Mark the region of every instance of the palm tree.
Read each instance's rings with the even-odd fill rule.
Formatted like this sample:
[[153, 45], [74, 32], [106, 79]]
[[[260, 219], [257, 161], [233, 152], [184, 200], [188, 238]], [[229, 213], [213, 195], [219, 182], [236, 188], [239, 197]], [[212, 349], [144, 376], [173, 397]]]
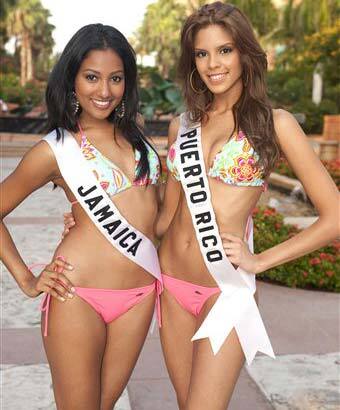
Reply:
[[6, 20], [7, 32], [10, 37], [15, 37], [16, 41], [16, 47], [20, 47], [20, 72], [21, 70], [20, 82], [23, 87], [28, 81], [34, 80], [33, 52], [32, 46], [35, 38], [39, 32], [44, 31], [47, 35], [46, 39], [40, 36], [40, 40], [44, 40], [42, 44], [51, 44], [53, 26], [49, 24], [47, 20], [50, 14], [41, 4], [40, 0], [19, 0], [9, 11]]
[[277, 40], [287, 44], [291, 47], [297, 48], [304, 42], [304, 36], [313, 34], [325, 28], [335, 25], [335, 20], [339, 10], [339, 0], [319, 0], [318, 2], [314, 0], [289, 0], [286, 6], [282, 8], [281, 19], [281, 23], [279, 29], [275, 34]]
[[8, 14], [10, 10], [14, 7], [17, 2], [17, 0], [4, 0], [0, 1], [0, 50], [1, 54], [4, 52], [5, 46], [8, 40], [7, 25], [6, 23]]

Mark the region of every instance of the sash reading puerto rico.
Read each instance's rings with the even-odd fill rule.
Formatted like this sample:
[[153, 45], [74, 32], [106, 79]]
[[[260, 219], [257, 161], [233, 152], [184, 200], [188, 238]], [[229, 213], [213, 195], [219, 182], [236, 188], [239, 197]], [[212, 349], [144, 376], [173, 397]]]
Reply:
[[[201, 253], [207, 268], [221, 290], [221, 293], [204, 321], [191, 340], [196, 340], [208, 337], [215, 355], [217, 353], [233, 328], [235, 328], [248, 364], [252, 362], [258, 350], [274, 358], [274, 353], [259, 312], [254, 296], [256, 290], [255, 275], [246, 272], [240, 268], [236, 270], [225, 254], [218, 228], [215, 215], [211, 201], [211, 196], [203, 156], [201, 141], [201, 128], [200, 123], [191, 123], [187, 114], [181, 114], [180, 126], [176, 144], [176, 151], [179, 155], [178, 168], [182, 186], [185, 193], [187, 204], [190, 211], [194, 228]], [[253, 231], [251, 220], [248, 242], [249, 248], [253, 253]]]

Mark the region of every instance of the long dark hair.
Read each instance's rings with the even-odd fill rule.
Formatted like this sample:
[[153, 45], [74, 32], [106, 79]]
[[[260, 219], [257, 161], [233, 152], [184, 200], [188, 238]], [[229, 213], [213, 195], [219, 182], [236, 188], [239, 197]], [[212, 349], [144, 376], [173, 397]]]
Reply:
[[213, 24], [219, 25], [230, 33], [240, 54], [242, 69], [243, 92], [239, 99], [234, 105], [232, 110], [236, 129], [240, 129], [244, 132], [256, 151], [259, 155], [259, 162], [265, 175], [268, 175], [275, 165], [280, 156], [281, 152], [274, 127], [272, 108], [267, 95], [266, 79], [267, 63], [266, 55], [256, 39], [251, 25], [247, 17], [235, 6], [218, 1], [211, 4], [205, 5], [188, 17], [183, 27], [181, 35], [181, 51], [178, 70], [179, 80], [182, 84], [184, 97], [189, 112], [193, 121], [201, 121], [207, 118], [206, 113], [213, 100], [213, 95], [206, 87], [205, 91], [199, 94], [193, 90], [190, 84], [190, 76], [193, 70], [192, 80], [196, 89], [203, 88], [204, 84], [197, 73], [194, 55], [194, 42], [197, 32], [201, 29]]
[[79, 113], [74, 114], [73, 95], [75, 78], [84, 59], [91, 50], [99, 50], [112, 49], [119, 55], [124, 65], [125, 89], [123, 98], [125, 102], [125, 115], [121, 118], [113, 111], [107, 119], [117, 126], [121, 131], [124, 138], [130, 143], [134, 150], [138, 150], [141, 155], [136, 178], [138, 180], [150, 175], [150, 169], [148, 159], [148, 151], [145, 143], [152, 147], [145, 138], [142, 129], [137, 120], [139, 99], [137, 87], [137, 71], [135, 53], [123, 34], [113, 27], [101, 24], [91, 24], [81, 28], [69, 41], [49, 77], [46, 92], [46, 100], [48, 115], [48, 132], [56, 130], [58, 140], [63, 137], [63, 129], [74, 132], [78, 131], [77, 121]]

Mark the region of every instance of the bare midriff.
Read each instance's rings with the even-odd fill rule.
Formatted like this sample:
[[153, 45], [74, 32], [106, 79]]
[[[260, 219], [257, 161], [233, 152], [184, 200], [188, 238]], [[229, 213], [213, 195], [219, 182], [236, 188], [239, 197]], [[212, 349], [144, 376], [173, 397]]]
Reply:
[[[162, 272], [174, 277], [204, 286], [212, 287], [217, 285], [207, 269], [200, 251], [196, 237], [189, 209], [185, 197], [183, 189], [182, 188], [179, 203], [173, 219], [167, 231], [164, 235], [161, 242], [159, 250], [159, 255]], [[215, 179], [208, 178], [211, 192], [212, 202], [220, 233], [229, 233], [244, 238], [248, 217], [255, 206], [262, 192], [262, 187], [244, 187], [227, 185]]]
[[[102, 234], [90, 219], [79, 203], [72, 207], [72, 211], [75, 221], [75, 225], [61, 242], [55, 252], [55, 256], [61, 255], [74, 266], [74, 270], [66, 274], [75, 286], [84, 287], [115, 289], [126, 289], [144, 286], [153, 283], [156, 278], [115, 249]], [[154, 231], [154, 225], [157, 213], [157, 202], [155, 185], [135, 186], [114, 196], [111, 200], [128, 222], [152, 241], [155, 242]], [[62, 182], [63, 187], [70, 202], [76, 201]]]

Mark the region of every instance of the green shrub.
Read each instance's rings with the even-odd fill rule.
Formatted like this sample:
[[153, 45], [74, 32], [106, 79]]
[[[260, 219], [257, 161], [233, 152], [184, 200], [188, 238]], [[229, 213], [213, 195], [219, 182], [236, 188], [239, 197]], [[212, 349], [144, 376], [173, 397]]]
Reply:
[[[326, 27], [315, 33], [304, 37], [297, 48], [285, 46], [282, 52], [278, 54], [275, 63], [275, 68], [268, 73], [268, 93], [274, 107], [283, 108], [294, 113], [300, 112], [306, 114], [306, 122], [301, 126], [306, 133], [319, 134], [322, 132], [323, 120], [323, 115], [330, 114], [338, 114], [340, 110], [340, 101], [339, 96], [340, 88], [338, 70], [340, 59], [340, 54], [338, 45], [339, 33], [339, 24], [332, 27]], [[323, 83], [323, 99], [319, 105], [315, 105], [312, 101], [313, 71], [319, 65], [322, 73]]]
[[305, 99], [301, 99], [301, 100], [293, 104], [291, 108], [292, 112], [298, 112], [306, 114], [306, 120], [302, 127], [305, 133], [310, 134], [322, 134], [323, 124], [323, 116], [326, 115], [338, 114], [338, 108], [336, 102], [331, 100], [326, 99], [322, 100], [319, 105], [314, 104], [311, 100]]
[[[340, 191], [340, 162], [339, 158], [331, 161], [322, 161], [323, 164], [330, 175], [334, 181]], [[274, 168], [274, 172], [278, 173], [278, 174], [287, 176], [291, 178], [297, 178], [294, 172], [291, 168], [288, 163], [285, 159], [282, 159], [277, 165], [275, 169]]]
[[34, 106], [42, 103], [44, 99], [44, 95], [46, 86], [46, 84], [42, 83], [29, 82], [31, 83], [27, 83], [25, 87], [24, 86], [26, 98], [25, 102], [26, 104], [30, 104]]
[[0, 90], [0, 98], [7, 102], [17, 103], [21, 105], [31, 105], [33, 106], [39, 104], [43, 101], [44, 95], [45, 84], [33, 82], [27, 83], [25, 87], [21, 87], [19, 77], [13, 73], [7, 74], [1, 73]]
[[163, 79], [157, 71], [151, 69], [147, 70], [144, 69], [141, 74], [140, 88], [141, 110], [146, 119], [151, 119], [160, 115], [161, 114], [167, 114], [171, 113], [178, 114], [184, 110], [180, 90], [174, 82], [170, 80]]
[[[340, 292], [340, 242], [333, 242], [333, 243], [307, 255], [295, 260], [268, 270], [258, 275], [258, 277], [267, 280], [291, 287], [307, 288], [312, 289], [320, 289], [329, 291]], [[284, 241], [294, 236], [300, 231], [296, 226], [283, 223], [283, 215], [279, 214], [275, 209], [268, 207], [259, 207], [254, 209], [254, 236], [255, 252], [259, 253]]]
[[1, 73], [0, 90], [0, 98], [7, 102], [17, 103], [19, 104], [23, 104], [25, 100], [25, 94], [24, 89], [20, 86], [19, 81], [19, 77], [12, 73], [7, 74]]

